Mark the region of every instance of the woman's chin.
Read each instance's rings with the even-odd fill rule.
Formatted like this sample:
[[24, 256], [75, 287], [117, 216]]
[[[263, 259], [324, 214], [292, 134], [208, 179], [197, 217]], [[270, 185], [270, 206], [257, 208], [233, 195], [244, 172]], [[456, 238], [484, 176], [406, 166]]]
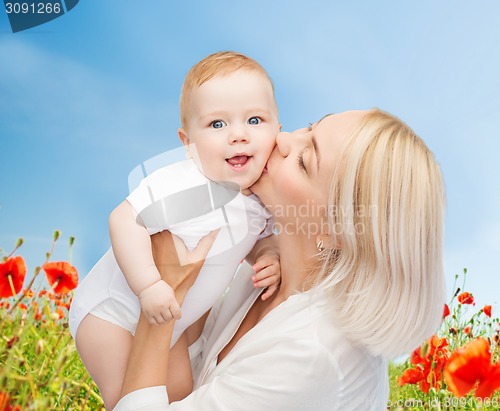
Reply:
[[248, 187], [253, 193], [260, 197], [263, 187], [263, 176], [265, 176], [264, 172], [259, 178], [259, 179], [255, 181], [252, 185]]

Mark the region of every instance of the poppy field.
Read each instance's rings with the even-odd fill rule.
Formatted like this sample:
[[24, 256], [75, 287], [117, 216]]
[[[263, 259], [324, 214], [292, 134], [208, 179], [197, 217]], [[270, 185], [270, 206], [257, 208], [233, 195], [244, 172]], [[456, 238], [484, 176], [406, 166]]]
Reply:
[[[97, 410], [104, 409], [98, 390], [79, 359], [74, 343], [68, 328], [68, 315], [73, 289], [78, 285], [78, 274], [76, 268], [67, 261], [51, 261], [53, 249], [60, 237], [60, 231], [55, 231], [51, 248], [42, 264], [34, 268], [30, 281], [25, 284], [28, 269], [23, 258], [15, 254], [24, 241], [19, 240], [14, 250], [1, 258], [0, 267], [0, 411], [47, 410]], [[70, 238], [69, 245], [71, 261], [71, 249], [74, 239]]]
[[[20, 239], [11, 253], [0, 252], [0, 411], [45, 410], [104, 410], [97, 388], [81, 363], [68, 327], [68, 313], [74, 289], [78, 283], [78, 271], [71, 263], [71, 248], [75, 239], [69, 238], [69, 261], [51, 261], [53, 250], [61, 234], [55, 230], [52, 245], [41, 265], [34, 268], [32, 277], [26, 282], [28, 268], [18, 250], [24, 242]], [[389, 375], [391, 388], [387, 410], [500, 410], [500, 321], [493, 306], [476, 307], [473, 294], [465, 289], [466, 269], [463, 274], [455, 277], [454, 294], [444, 307], [442, 325], [438, 332], [413, 352], [406, 361], [390, 364]]]
[[[390, 370], [391, 393], [387, 410], [500, 410], [500, 319], [494, 316], [494, 308], [490, 305], [477, 309], [472, 292], [465, 291], [467, 272], [466, 268], [461, 275], [455, 275], [454, 294], [449, 302], [443, 306], [443, 321], [438, 332], [422, 345], [414, 350], [404, 364], [392, 364]], [[461, 286], [456, 285], [461, 280]]]

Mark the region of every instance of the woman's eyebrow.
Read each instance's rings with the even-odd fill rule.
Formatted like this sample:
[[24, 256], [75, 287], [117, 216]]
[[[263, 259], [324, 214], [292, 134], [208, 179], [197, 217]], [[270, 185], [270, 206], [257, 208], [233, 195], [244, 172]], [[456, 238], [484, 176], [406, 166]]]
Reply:
[[320, 162], [320, 154], [316, 138], [313, 135], [312, 140], [312, 142], [315, 153], [315, 154], [317, 161], [317, 169], [319, 172]]
[[309, 123], [308, 130], [311, 131], [312, 131], [313, 127], [314, 127], [319, 124], [322, 120], [329, 116], [336, 114], [334, 113], [329, 113], [322, 117], [321, 119], [314, 123]]
[[324, 116], [318, 121], [317, 121], [316, 125], [320, 123], [321, 121], [327, 117], [336, 114], [334, 113], [330, 113], [328, 114], [327, 114]]

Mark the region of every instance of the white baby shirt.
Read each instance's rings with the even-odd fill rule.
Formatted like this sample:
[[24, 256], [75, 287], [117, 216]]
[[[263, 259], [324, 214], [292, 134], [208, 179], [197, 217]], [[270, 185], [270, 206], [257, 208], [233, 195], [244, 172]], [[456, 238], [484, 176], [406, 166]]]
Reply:
[[[196, 281], [186, 296], [182, 306], [182, 318], [175, 323], [172, 346], [184, 330], [212, 307], [228, 286], [238, 266], [251, 250], [257, 240], [272, 234], [273, 226], [270, 214], [255, 195], [245, 196], [227, 185], [216, 183], [206, 178], [198, 169], [192, 160], [186, 160], [162, 168], [143, 179], [141, 184], [126, 198], [138, 214], [150, 235], [164, 230], [168, 230], [182, 239], [188, 248], [193, 249], [201, 238], [217, 228], [221, 228]], [[95, 307], [108, 299], [117, 301], [127, 308], [129, 316], [138, 320], [140, 312], [139, 300], [129, 287], [116, 261], [111, 248], [105, 255], [99, 260], [77, 288], [72, 302], [69, 321], [71, 334], [75, 338], [78, 327], [83, 318]]]

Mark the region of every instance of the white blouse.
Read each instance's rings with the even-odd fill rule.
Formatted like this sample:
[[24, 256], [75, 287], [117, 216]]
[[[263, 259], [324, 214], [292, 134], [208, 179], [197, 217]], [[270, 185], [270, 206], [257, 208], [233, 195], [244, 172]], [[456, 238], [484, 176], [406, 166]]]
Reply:
[[193, 359], [193, 373], [196, 377], [194, 391], [182, 401], [169, 404], [165, 387], [151, 387], [135, 391], [123, 397], [115, 407], [115, 411], [163, 411], [254, 411], [258, 410], [281, 411], [304, 410], [327, 411], [386, 411], [389, 390], [386, 361], [353, 344], [335, 327], [329, 312], [327, 299], [312, 297], [310, 292], [295, 294], [272, 310], [257, 324], [243, 336], [220, 363], [216, 364], [218, 354], [232, 338], [238, 327], [260, 292], [254, 289], [246, 271], [252, 269], [244, 264], [237, 274], [229, 290], [212, 310], [200, 339], [203, 345], [200, 354]]

